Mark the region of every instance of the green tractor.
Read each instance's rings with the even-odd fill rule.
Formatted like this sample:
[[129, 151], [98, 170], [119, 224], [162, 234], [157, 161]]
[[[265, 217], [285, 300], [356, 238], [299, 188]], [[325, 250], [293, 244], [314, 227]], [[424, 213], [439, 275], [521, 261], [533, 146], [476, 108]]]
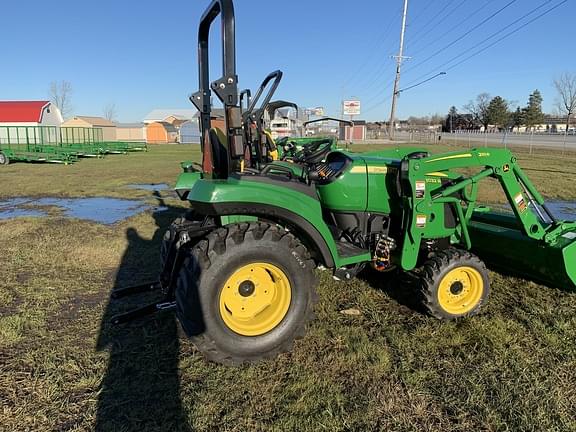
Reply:
[[[245, 135], [239, 103], [234, 52], [234, 13], [232, 0], [213, 0], [201, 19], [199, 34], [200, 91], [190, 97], [200, 112], [203, 141], [201, 171], [188, 166], [178, 179], [176, 189], [181, 199], [191, 202], [191, 212], [173, 222], [164, 239], [161, 254], [164, 267], [157, 282], [129, 288], [113, 293], [117, 297], [152, 288], [163, 291], [163, 301], [115, 317], [116, 324], [161, 310], [174, 309], [184, 330], [207, 359], [224, 364], [238, 364], [272, 357], [291, 349], [294, 340], [304, 334], [307, 322], [313, 318], [317, 266], [327, 268], [336, 279], [349, 280], [368, 267], [377, 272], [411, 273], [417, 279], [423, 306], [434, 317], [448, 320], [475, 315], [487, 301], [490, 289], [490, 279], [483, 260], [547, 283], [566, 288], [575, 287], [576, 223], [557, 221], [509, 151], [502, 149], [482, 149], [434, 155], [422, 150], [403, 148], [357, 154], [340, 150], [329, 152], [323, 161], [277, 162], [253, 170], [245, 165]], [[514, 213], [496, 214], [477, 204], [478, 183], [489, 177], [499, 182]], [[211, 23], [221, 15], [223, 42], [223, 77], [210, 84], [208, 72], [208, 42]], [[223, 101], [227, 128], [222, 131], [210, 127], [211, 93]]]
[[[267, 127], [264, 114], [268, 115], [269, 120], [273, 119], [277, 110], [284, 108], [294, 108], [298, 113], [299, 107], [295, 103], [282, 100], [270, 101], [280, 83], [283, 75], [281, 71], [277, 70], [268, 75], [264, 80], [253, 98], [250, 89], [242, 90], [239, 95], [239, 104], [242, 115], [242, 125], [244, 132], [245, 149], [244, 160], [245, 165], [257, 169], [275, 161], [287, 161], [299, 163], [303, 160], [315, 160], [319, 161], [324, 160], [329, 151], [338, 149], [338, 140], [334, 137], [286, 137], [276, 141]], [[304, 122], [303, 127], [316, 122], [334, 121], [348, 125], [354, 125], [351, 121], [342, 120], [329, 117], [325, 117]], [[255, 108], [263, 94], [264, 96], [259, 108]], [[247, 102], [244, 109], [245, 98]]]

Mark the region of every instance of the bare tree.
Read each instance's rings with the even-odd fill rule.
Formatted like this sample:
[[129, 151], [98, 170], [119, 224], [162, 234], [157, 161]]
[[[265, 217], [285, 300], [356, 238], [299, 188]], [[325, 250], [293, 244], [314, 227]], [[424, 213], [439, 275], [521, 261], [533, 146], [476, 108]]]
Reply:
[[558, 93], [558, 99], [556, 103], [556, 107], [561, 114], [566, 117], [566, 132], [569, 129], [571, 116], [576, 110], [576, 74], [565, 72], [558, 78], [553, 81], [555, 87]]
[[469, 101], [469, 103], [463, 106], [463, 109], [473, 116], [473, 119], [484, 126], [485, 132], [488, 128], [489, 122], [488, 107], [491, 100], [491, 96], [487, 93], [482, 93], [477, 96], [475, 101]]
[[116, 121], [117, 113], [116, 106], [114, 103], [110, 103], [105, 106], [103, 111], [104, 115], [104, 119], [105, 118], [110, 121]]
[[49, 96], [51, 102], [59, 108], [61, 113], [64, 118], [68, 117], [72, 113], [71, 96], [73, 92], [71, 82], [63, 80], [59, 82], [55, 81], [51, 82], [50, 87]]

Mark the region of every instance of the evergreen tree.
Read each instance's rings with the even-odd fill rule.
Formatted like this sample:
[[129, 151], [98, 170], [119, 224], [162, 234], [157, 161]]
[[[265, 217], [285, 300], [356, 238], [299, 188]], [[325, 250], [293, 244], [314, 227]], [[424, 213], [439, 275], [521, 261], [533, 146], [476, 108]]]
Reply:
[[457, 110], [455, 106], [452, 106], [449, 111], [448, 115], [446, 119], [446, 123], [445, 130], [452, 132], [454, 128], [454, 124], [458, 116], [458, 114]]
[[520, 107], [517, 107], [516, 111], [511, 114], [511, 118], [512, 128], [517, 128], [519, 129], [524, 123], [524, 114]]
[[508, 106], [508, 102], [500, 96], [495, 96], [490, 102], [487, 109], [487, 116], [489, 124], [495, 125], [500, 129], [507, 127], [510, 119], [510, 114]]
[[542, 111], [542, 103], [543, 99], [541, 94], [539, 90], [535, 90], [532, 94], [530, 94], [528, 103], [526, 107], [523, 111], [524, 117], [524, 122], [527, 128], [531, 129], [535, 126], [540, 124], [544, 122], [545, 117]]

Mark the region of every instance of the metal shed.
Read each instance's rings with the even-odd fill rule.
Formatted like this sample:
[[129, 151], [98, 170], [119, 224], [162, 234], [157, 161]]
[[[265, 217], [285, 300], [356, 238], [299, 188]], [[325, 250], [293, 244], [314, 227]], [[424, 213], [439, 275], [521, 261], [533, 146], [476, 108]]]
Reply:
[[200, 139], [201, 135], [198, 122], [197, 120], [192, 120], [181, 124], [179, 130], [179, 143], [184, 144], [196, 143], [200, 143]]

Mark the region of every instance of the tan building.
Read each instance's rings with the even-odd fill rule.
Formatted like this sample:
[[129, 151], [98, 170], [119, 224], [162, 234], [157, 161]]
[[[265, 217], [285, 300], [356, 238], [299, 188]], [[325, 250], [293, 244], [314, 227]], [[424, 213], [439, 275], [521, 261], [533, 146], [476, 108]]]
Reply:
[[[533, 130], [536, 132], [559, 133], [566, 133], [566, 118], [562, 117], [548, 116], [541, 124], [534, 126]], [[528, 132], [531, 130], [523, 126], [518, 129], [519, 132]], [[568, 130], [569, 133], [575, 127], [572, 119], [571, 124]]]
[[117, 140], [117, 131], [116, 124], [111, 121], [101, 117], [81, 116], [76, 116], [62, 123], [61, 127], [73, 127], [94, 128], [98, 128], [102, 129], [102, 138], [104, 142], [115, 141]]
[[116, 140], [121, 142], [132, 141], [139, 141], [146, 142], [146, 125], [142, 123], [116, 123]]

